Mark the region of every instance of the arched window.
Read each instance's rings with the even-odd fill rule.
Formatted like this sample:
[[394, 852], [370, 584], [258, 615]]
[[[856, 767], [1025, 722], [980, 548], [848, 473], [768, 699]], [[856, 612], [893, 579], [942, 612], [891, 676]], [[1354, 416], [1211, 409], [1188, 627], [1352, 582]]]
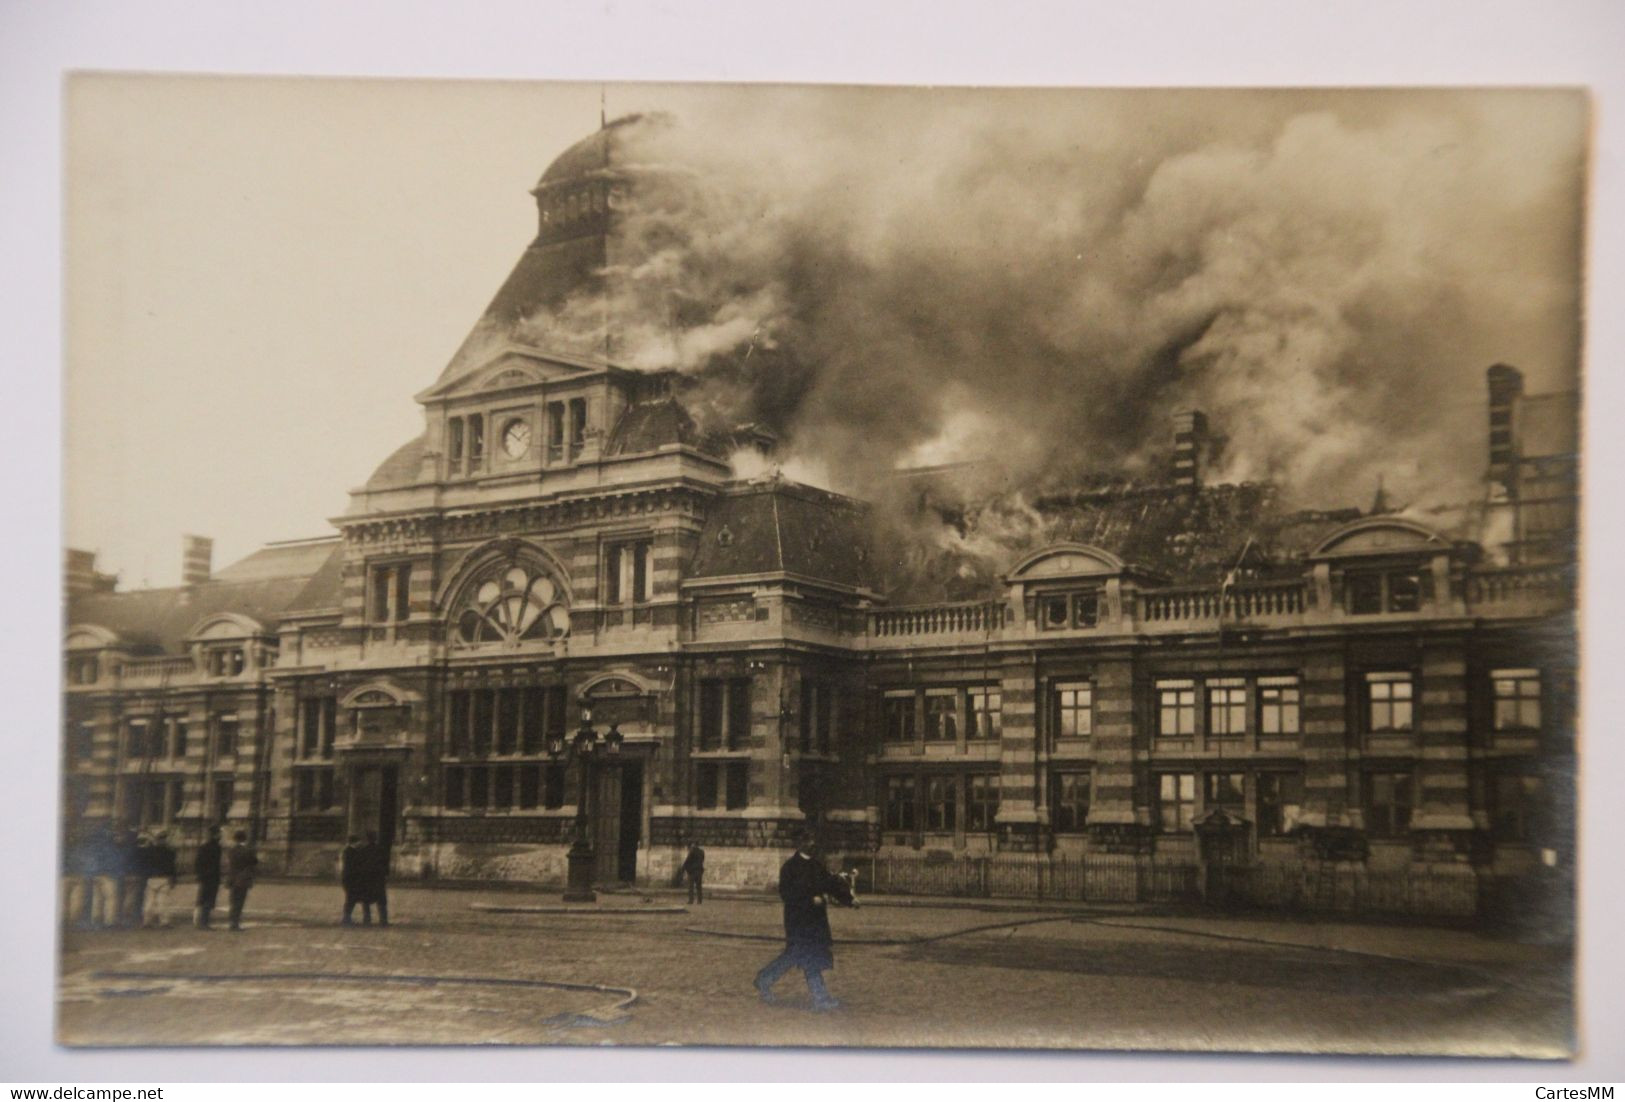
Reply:
[[569, 617], [563, 594], [550, 576], [539, 568], [525, 563], [497, 565], [469, 586], [451, 621], [452, 644], [463, 646], [545, 641], [567, 635], [569, 628]]

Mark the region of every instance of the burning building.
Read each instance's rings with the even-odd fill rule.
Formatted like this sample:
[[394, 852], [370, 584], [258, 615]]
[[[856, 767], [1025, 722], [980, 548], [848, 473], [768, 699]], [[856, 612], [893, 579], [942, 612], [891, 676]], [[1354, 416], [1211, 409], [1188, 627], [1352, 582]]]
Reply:
[[[1014, 486], [984, 479], [974, 465], [885, 473], [861, 499], [793, 481], [768, 457], [819, 346], [758, 287], [732, 286], [727, 310], [689, 283], [716, 277], [669, 258], [695, 242], [673, 227], [704, 184], [635, 140], [660, 119], [613, 122], [558, 157], [535, 187], [538, 233], [438, 380], [417, 395], [425, 425], [353, 492], [334, 539], [275, 544], [213, 572], [206, 542], [189, 542], [184, 586], [118, 593], [82, 554], [70, 559], [64, 772], [69, 823], [164, 824], [190, 844], [217, 822], [251, 831], [268, 866], [293, 875], [328, 873], [347, 834], [377, 830], [399, 878], [563, 881], [572, 844], [597, 884], [669, 883], [691, 840], [707, 847], [712, 881], [749, 887], [771, 881], [796, 831], [809, 823], [885, 890], [1030, 891], [1108, 899], [1221, 888], [1269, 901], [1336, 903], [1374, 875], [1410, 877], [1401, 909], [1472, 911], [1480, 886], [1572, 860], [1576, 411], [1570, 396], [1527, 396], [1515, 368], [1490, 367], [1483, 493], [1447, 506], [1293, 507], [1269, 479], [1223, 482], [1227, 424], [1184, 406], [1116, 471], [1075, 471]], [[1212, 323], [1175, 352], [1215, 341]], [[764, 473], [738, 477], [748, 456]]]

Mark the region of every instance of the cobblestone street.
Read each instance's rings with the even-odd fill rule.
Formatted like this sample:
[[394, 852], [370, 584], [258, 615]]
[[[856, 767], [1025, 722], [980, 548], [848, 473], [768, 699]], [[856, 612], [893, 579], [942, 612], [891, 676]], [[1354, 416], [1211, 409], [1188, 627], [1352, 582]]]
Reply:
[[921, 905], [884, 898], [832, 914], [838, 967], [828, 978], [844, 1009], [813, 1014], [798, 973], [781, 980], [777, 1005], [762, 1005], [750, 985], [755, 971], [779, 950], [779, 907], [771, 898], [717, 895], [698, 908], [669, 893], [604, 895], [596, 908], [566, 908], [555, 893], [392, 888], [389, 929], [338, 926], [339, 890], [309, 883], [266, 883], [254, 888], [242, 932], [170, 930], [72, 932], [64, 938], [58, 1032], [63, 1043], [83, 1045], [288, 1044], [624, 1044], [934, 1046], [1361, 1052], [1561, 1056], [1572, 1047], [1572, 994], [1566, 952], [1453, 929], [1161, 914], [1096, 907]]

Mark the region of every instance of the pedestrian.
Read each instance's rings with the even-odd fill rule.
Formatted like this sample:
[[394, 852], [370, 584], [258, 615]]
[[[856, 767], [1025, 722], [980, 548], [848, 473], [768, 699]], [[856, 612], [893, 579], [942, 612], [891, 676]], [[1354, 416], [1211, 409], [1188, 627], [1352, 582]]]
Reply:
[[816, 855], [816, 838], [809, 830], [798, 836], [796, 852], [780, 867], [779, 892], [782, 901], [786, 943], [784, 951], [757, 974], [754, 983], [763, 1002], [774, 1002], [771, 990], [774, 983], [794, 967], [802, 969], [816, 1010], [824, 1011], [838, 1008], [841, 1004], [828, 992], [821, 973], [834, 967], [832, 947], [833, 943], [826, 906], [832, 898], [838, 905], [857, 906], [847, 881], [829, 873]]
[[387, 892], [387, 883], [390, 857], [388, 848], [380, 843], [377, 833], [369, 830], [366, 834], [366, 842], [362, 847], [361, 899], [364, 924], [371, 924], [371, 906], [376, 905], [380, 926], [385, 927], [389, 926]]
[[175, 849], [169, 844], [167, 832], [160, 830], [153, 838], [146, 857], [148, 879], [145, 886], [144, 911], [143, 925], [169, 926], [167, 908], [169, 895], [177, 883], [177, 857]]
[[200, 929], [210, 929], [212, 912], [215, 907], [221, 879], [222, 851], [220, 826], [211, 826], [208, 830], [207, 840], [199, 847], [194, 859], [194, 871], [198, 884], [193, 923]]
[[93, 890], [91, 922], [93, 927], [106, 928], [116, 925], [120, 917], [121, 853], [119, 842], [110, 825], [104, 823], [98, 827], [91, 839], [89, 862]]
[[63, 840], [61, 861], [62, 921], [65, 929], [83, 928], [86, 924], [93, 896], [90, 841], [75, 832], [70, 832]]
[[127, 829], [120, 847], [119, 873], [120, 879], [120, 924], [130, 927], [142, 926], [150, 842], [148, 835]]
[[241, 931], [241, 917], [248, 893], [253, 885], [259, 860], [256, 852], [248, 842], [246, 831], [239, 830], [234, 833], [234, 844], [227, 855], [226, 881], [229, 893], [229, 928], [233, 931]]
[[681, 867], [681, 873], [688, 881], [688, 903], [693, 904], [703, 904], [703, 887], [705, 852], [695, 841], [691, 841], [687, 855]]
[[[363, 844], [359, 836], [353, 834], [348, 837], [339, 862], [341, 883], [344, 893], [344, 903], [341, 924], [348, 926], [354, 924], [353, 915], [356, 905], [361, 902], [365, 856]], [[370, 907], [363, 907], [364, 920], [370, 920]]]

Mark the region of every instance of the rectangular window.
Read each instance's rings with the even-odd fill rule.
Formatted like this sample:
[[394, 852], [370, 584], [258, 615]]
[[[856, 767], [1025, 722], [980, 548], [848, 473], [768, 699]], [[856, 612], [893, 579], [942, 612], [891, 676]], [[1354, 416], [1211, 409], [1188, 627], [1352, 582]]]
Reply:
[[76, 724], [72, 731], [72, 740], [71, 745], [74, 756], [79, 760], [89, 760], [94, 756], [95, 746], [95, 729], [93, 724], [87, 723]]
[[885, 830], [897, 832], [912, 832], [916, 829], [917, 801], [916, 779], [910, 775], [896, 775], [885, 778]]
[[450, 810], [459, 810], [465, 807], [465, 785], [464, 770], [459, 767], [447, 767], [444, 771], [444, 806]]
[[611, 545], [606, 549], [605, 580], [605, 604], [616, 605], [622, 604], [622, 581], [624, 548], [620, 545]]
[[235, 756], [237, 752], [239, 729], [239, 721], [236, 714], [216, 716], [216, 753], [218, 758], [230, 758]]
[[714, 809], [718, 806], [719, 766], [717, 762], [703, 762], [698, 765], [696, 772], [696, 784], [695, 807], [702, 810]]
[[1053, 595], [1039, 598], [1038, 607], [1040, 624], [1044, 629], [1055, 630], [1064, 629], [1070, 626], [1070, 598], [1065, 595]]
[[464, 690], [452, 690], [448, 698], [447, 737], [446, 754], [451, 757], [463, 757], [470, 743], [470, 694]]
[[331, 809], [334, 804], [334, 770], [327, 768], [307, 769], [303, 768], [296, 771], [296, 809], [303, 812], [319, 812]]
[[552, 402], [547, 405], [548, 442], [550, 459], [561, 459], [565, 440], [565, 407], [563, 402]]
[[1163, 680], [1156, 683], [1156, 695], [1158, 710], [1158, 734], [1167, 737], [1188, 737], [1194, 735], [1196, 723], [1196, 694], [1194, 680]]
[[1349, 574], [1346, 581], [1347, 587], [1348, 610], [1351, 614], [1360, 615], [1380, 613], [1383, 609], [1383, 594], [1382, 575], [1375, 573]]
[[1239, 772], [1223, 772], [1205, 774], [1205, 798], [1204, 811], [1221, 809], [1238, 817], [1243, 817], [1245, 810], [1245, 797], [1244, 793], [1245, 775]]
[[1414, 571], [1392, 572], [1386, 576], [1388, 591], [1387, 609], [1392, 612], [1413, 612], [1419, 610], [1421, 602], [1422, 586], [1420, 573]]
[[748, 761], [727, 762], [725, 769], [726, 773], [726, 808], [732, 810], [748, 807]]
[[1301, 701], [1298, 677], [1283, 676], [1279, 677], [1262, 677], [1258, 679], [1259, 733], [1266, 736], [1293, 735], [1300, 733], [1300, 707]]
[[148, 720], [131, 720], [127, 727], [125, 756], [127, 760], [137, 760], [145, 756], [147, 745], [147, 738]]
[[1164, 832], [1180, 832], [1189, 830], [1194, 820], [1195, 802], [1195, 773], [1164, 773], [1156, 775], [1157, 791], [1156, 811], [1158, 828]]
[[1514, 774], [1499, 774], [1494, 777], [1491, 798], [1491, 823], [1492, 835], [1497, 842], [1527, 843], [1533, 838], [1533, 819], [1540, 805], [1543, 785], [1538, 776]]
[[1086, 826], [1090, 801], [1091, 774], [1087, 771], [1059, 771], [1051, 774], [1051, 826], [1056, 833], [1074, 834], [1083, 832]]
[[465, 447], [464, 424], [462, 417], [453, 417], [448, 420], [448, 433], [447, 454], [451, 471], [455, 472], [460, 469], [464, 456]]
[[829, 684], [821, 683], [815, 686], [816, 740], [816, 751], [822, 754], [831, 754], [834, 749], [835, 708], [832, 689]]
[[492, 768], [493, 788], [492, 808], [509, 811], [514, 805], [515, 788], [514, 783], [514, 768], [510, 766], [501, 766]]
[[371, 596], [372, 600], [371, 620], [376, 623], [387, 623], [390, 618], [391, 582], [392, 568], [388, 566], [374, 566], [372, 570]]
[[925, 698], [925, 740], [930, 741], [957, 742], [957, 694], [952, 690], [927, 690]]
[[1211, 679], [1206, 682], [1207, 702], [1207, 732], [1210, 737], [1240, 737], [1246, 734], [1246, 691], [1244, 679], [1236, 678]]
[[477, 766], [466, 769], [468, 784], [468, 806], [472, 809], [485, 809], [489, 804], [489, 769], [484, 766]]
[[965, 776], [965, 829], [969, 832], [992, 832], [995, 828], [999, 804], [998, 773], [972, 773]]
[[1088, 682], [1058, 683], [1054, 688], [1053, 701], [1054, 733], [1056, 738], [1084, 738], [1092, 736], [1092, 684]]
[[748, 749], [751, 732], [751, 678], [736, 678], [728, 681], [728, 722], [726, 736], [726, 747], [730, 750]]
[[803, 753], [813, 753], [816, 726], [818, 718], [817, 713], [818, 702], [815, 683], [804, 677], [800, 684], [800, 707], [798, 713], [798, 723], [799, 747]]
[[468, 415], [467, 422], [468, 430], [467, 434], [468, 440], [467, 452], [468, 456], [468, 469], [470, 473], [475, 472], [483, 462], [485, 451], [485, 426], [483, 416], [478, 414]]
[[652, 596], [650, 562], [651, 544], [648, 540], [610, 545], [606, 549], [605, 569], [606, 605], [617, 605], [649, 602]]
[[968, 691], [969, 725], [967, 737], [973, 739], [998, 739], [1002, 731], [1002, 694], [999, 688], [973, 689]]
[[1368, 731], [1375, 733], [1409, 732], [1413, 727], [1413, 681], [1410, 672], [1382, 672], [1366, 674]]
[[726, 682], [714, 679], [701, 681], [699, 705], [699, 744], [701, 750], [719, 750], [722, 746]]
[[400, 564], [394, 568], [394, 601], [392, 609], [392, 617], [394, 621], [406, 621], [410, 615], [410, 586], [411, 568], [409, 564]]
[[520, 694], [518, 690], [505, 689], [497, 691], [497, 755], [510, 756], [518, 751]]
[[321, 724], [321, 698], [307, 698], [304, 702], [302, 714], [303, 725], [300, 742], [300, 756], [305, 759], [315, 759], [319, 753]]
[[1493, 725], [1495, 730], [1514, 730], [1537, 731], [1541, 725], [1541, 683], [1539, 671], [1534, 669], [1504, 669], [1491, 672], [1494, 697]]
[[1414, 612], [1420, 609], [1423, 587], [1421, 573], [1415, 570], [1350, 572], [1346, 577], [1347, 607], [1351, 614], [1366, 615], [1384, 612]]
[[1377, 772], [1366, 774], [1365, 826], [1368, 833], [1374, 837], [1396, 837], [1409, 830], [1414, 801], [1414, 778], [1410, 772]]
[[550, 810], [561, 808], [564, 804], [565, 788], [565, 767], [560, 764], [551, 764], [545, 767], [543, 777], [543, 807]]
[[956, 776], [929, 776], [926, 781], [926, 830], [932, 832], [952, 832], [956, 829], [958, 785]]
[[915, 733], [915, 698], [913, 693], [906, 694], [888, 694], [884, 700], [885, 724], [885, 736], [888, 742], [913, 742]]
[[212, 802], [213, 820], [219, 822], [224, 821], [230, 816], [235, 795], [234, 779], [230, 777], [216, 777], [213, 782]]
[[147, 743], [144, 756], [149, 759], [160, 759], [166, 756], [169, 746], [168, 719], [159, 719], [148, 729]]
[[632, 599], [635, 603], [647, 603], [651, 597], [651, 572], [650, 568], [651, 544], [645, 541], [633, 545], [631, 549], [632, 569], [631, 587]]
[[518, 805], [521, 810], [533, 810], [538, 807], [540, 796], [540, 775], [542, 767], [537, 765], [526, 765], [519, 768], [519, 784]]
[[570, 430], [569, 443], [572, 453], [579, 453], [585, 443], [587, 423], [587, 404], [584, 398], [576, 398], [569, 401]]
[[1259, 837], [1277, 837], [1286, 835], [1295, 827], [1301, 811], [1302, 797], [1302, 778], [1300, 774], [1284, 772], [1264, 772], [1256, 775], [1257, 826]]
[[484, 758], [490, 755], [492, 740], [494, 712], [493, 692], [485, 690], [480, 690], [472, 692], [473, 706], [472, 726], [470, 741], [470, 756], [477, 758]]

